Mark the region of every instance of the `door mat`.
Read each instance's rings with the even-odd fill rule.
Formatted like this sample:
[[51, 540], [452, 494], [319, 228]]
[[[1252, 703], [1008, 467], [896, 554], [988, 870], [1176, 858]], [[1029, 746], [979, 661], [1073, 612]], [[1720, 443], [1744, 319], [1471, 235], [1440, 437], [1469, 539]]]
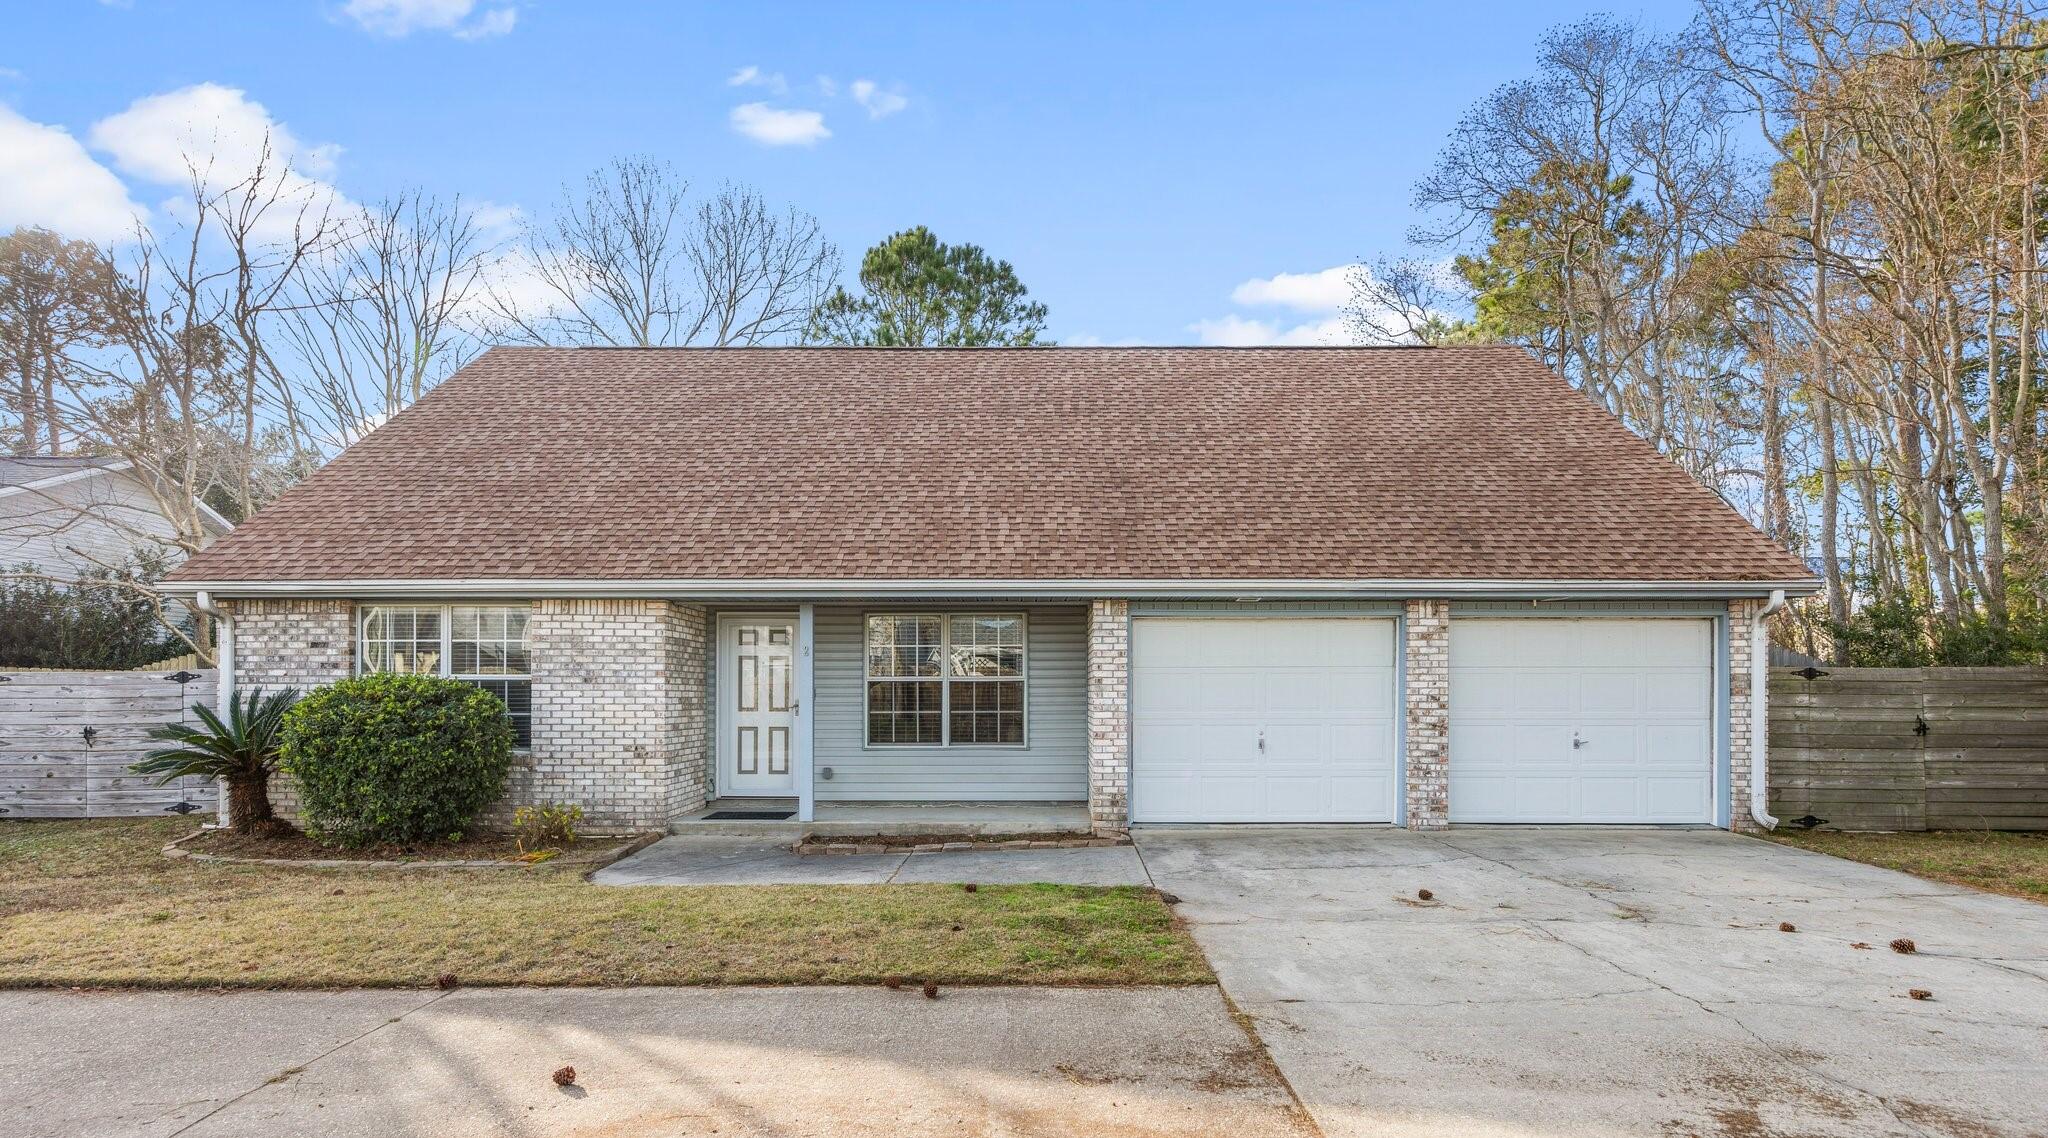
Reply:
[[699, 820], [710, 821], [780, 821], [793, 818], [795, 811], [757, 810], [718, 810], [704, 816]]

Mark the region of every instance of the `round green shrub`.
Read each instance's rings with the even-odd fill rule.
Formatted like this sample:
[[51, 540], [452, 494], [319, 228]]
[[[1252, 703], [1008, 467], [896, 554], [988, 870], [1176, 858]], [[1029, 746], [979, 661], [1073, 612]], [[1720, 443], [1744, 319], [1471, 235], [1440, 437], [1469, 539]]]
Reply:
[[295, 781], [307, 830], [322, 841], [345, 847], [452, 840], [467, 832], [479, 813], [499, 797], [505, 785], [514, 737], [504, 704], [495, 696], [463, 682], [429, 676], [386, 673], [348, 679], [317, 689], [294, 706], [284, 722], [280, 766]]

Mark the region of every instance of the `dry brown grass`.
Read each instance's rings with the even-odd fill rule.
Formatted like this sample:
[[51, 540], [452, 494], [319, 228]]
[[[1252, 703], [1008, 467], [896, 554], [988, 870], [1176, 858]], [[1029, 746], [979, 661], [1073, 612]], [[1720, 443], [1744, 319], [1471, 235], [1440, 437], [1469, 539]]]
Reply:
[[952, 984], [1190, 984], [1214, 980], [1196, 946], [1151, 890], [1063, 886], [986, 886], [973, 893], [948, 885], [605, 888], [551, 867], [470, 871], [317, 870], [196, 863], [162, 857], [163, 842], [192, 830], [189, 820], [0, 823], [0, 986], [281, 987], [426, 987], [446, 972], [471, 985], [669, 985], [871, 983], [896, 974]]
[[2048, 903], [2048, 834], [1983, 831], [1942, 831], [1893, 833], [1795, 832], [1782, 828], [1768, 836], [1772, 841], [1902, 871], [1926, 878]]

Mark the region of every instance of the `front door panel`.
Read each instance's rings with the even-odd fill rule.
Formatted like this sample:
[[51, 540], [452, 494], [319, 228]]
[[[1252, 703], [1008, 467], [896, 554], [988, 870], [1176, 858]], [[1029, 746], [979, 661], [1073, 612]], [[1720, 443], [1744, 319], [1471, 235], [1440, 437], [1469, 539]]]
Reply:
[[725, 659], [721, 674], [721, 793], [741, 795], [783, 795], [795, 793], [791, 754], [795, 723], [794, 622], [780, 618], [729, 618], [722, 623], [722, 649]]

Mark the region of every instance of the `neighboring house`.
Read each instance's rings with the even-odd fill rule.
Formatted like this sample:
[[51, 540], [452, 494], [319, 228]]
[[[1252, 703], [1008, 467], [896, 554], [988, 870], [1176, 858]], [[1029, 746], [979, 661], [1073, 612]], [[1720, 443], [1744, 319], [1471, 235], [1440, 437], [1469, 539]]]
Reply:
[[[167, 566], [182, 556], [174, 543], [179, 529], [163, 515], [155, 498], [133, 472], [132, 462], [110, 457], [69, 456], [65, 457], [0, 457], [0, 572], [14, 571], [25, 565], [57, 577], [72, 578], [106, 568], [117, 568], [141, 555], [160, 557]], [[232, 523], [202, 503], [196, 504], [208, 542], [232, 530]]]
[[803, 819], [820, 803], [1086, 802], [1098, 829], [1167, 822], [1381, 822], [1428, 828], [1463, 822], [1750, 824], [1762, 612], [1819, 585], [1799, 562], [1559, 378], [1511, 347], [1371, 349], [697, 350], [495, 349], [174, 573], [175, 588], [231, 616], [226, 684], [306, 686], [387, 667], [469, 678], [508, 699], [525, 752], [511, 798], [571, 800], [608, 825], [667, 826], [717, 798], [792, 797]]

